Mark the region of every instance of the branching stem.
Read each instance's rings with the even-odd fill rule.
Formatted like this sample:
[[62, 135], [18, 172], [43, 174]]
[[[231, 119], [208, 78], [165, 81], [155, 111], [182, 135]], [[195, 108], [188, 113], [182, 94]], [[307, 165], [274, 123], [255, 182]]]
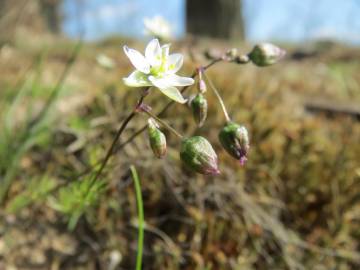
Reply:
[[145, 98], [149, 93], [150, 87], [143, 91], [143, 93], [140, 98], [132, 112], [127, 116], [118, 130], [109, 149], [108, 150], [106, 155], [104, 159], [103, 159], [99, 169], [95, 175], [92, 179], [90, 184], [89, 187], [89, 191], [93, 185], [97, 180], [102, 173], [105, 167], [113, 153], [116, 145], [121, 135], [125, 129], [128, 124], [138, 112], [137, 109], [143, 102]]
[[145, 113], [148, 115], [153, 118], [162, 125], [168, 129], [178, 137], [181, 139], [183, 139], [183, 136], [179, 133], [167, 123], [154, 114], [149, 110], [145, 110], [147, 109], [141, 111]]
[[[119, 151], [129, 143], [131, 142], [142, 133], [146, 130], [147, 126], [145, 125], [134, 133], [125, 141], [118, 146], [115, 151]], [[208, 69], [218, 63], [224, 60], [223, 57], [219, 57], [219, 58], [214, 59], [208, 64], [202, 67], [202, 68], [204, 71]], [[163, 116], [168, 109], [174, 104], [174, 101], [170, 101], [157, 115], [159, 117]], [[185, 93], [189, 88], [189, 86], [186, 86], [181, 89], [181, 93]], [[195, 70], [192, 75], [191, 78], [195, 78], [197, 74], [197, 71]]]
[[[100, 167], [93, 178], [89, 187], [89, 191], [94, 183], [95, 183], [102, 173], [110, 158], [114, 153], [122, 149], [126, 145], [134, 140], [138, 136], [147, 129], [146, 125], [139, 129], [134, 133], [125, 141], [116, 148], [116, 145], [126, 127], [136, 114], [137, 113], [137, 109], [143, 102], [146, 96], [150, 92], [148, 87], [143, 93], [134, 109], [127, 117], [123, 122], [118, 131], [108, 151], [104, 158], [95, 164], [94, 166], [100, 165]], [[206, 70], [214, 65], [219, 62], [224, 61], [223, 56], [218, 58], [214, 59], [209, 63], [203, 67], [203, 70]], [[164, 107], [156, 116], [161, 117], [174, 103], [174, 101], [169, 101]], [[88, 168], [85, 170], [76, 177], [73, 178], [76, 179], [92, 172], [92, 168]], [[72, 182], [73, 181], [69, 181], [61, 184], [57, 186], [52, 190], [49, 193], [55, 192], [62, 187]], [[186, 92], [189, 88], [189, 86], [185, 86], [181, 89], [181, 93]], [[195, 78], [197, 74], [196, 69], [190, 77]]]

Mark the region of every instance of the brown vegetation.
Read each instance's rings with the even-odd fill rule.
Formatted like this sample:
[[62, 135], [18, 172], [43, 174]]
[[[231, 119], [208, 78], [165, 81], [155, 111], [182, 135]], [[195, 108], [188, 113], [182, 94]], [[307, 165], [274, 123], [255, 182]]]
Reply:
[[[61, 95], [52, 110], [47, 133], [21, 157], [11, 187], [6, 206], [0, 210], [0, 269], [103, 269], [133, 269], [136, 252], [136, 207], [135, 194], [129, 172], [129, 165], [134, 164], [139, 171], [144, 196], [146, 225], [145, 236], [144, 269], [358, 269], [360, 265], [359, 221], [360, 159], [360, 126], [358, 121], [342, 114], [331, 117], [306, 111], [303, 104], [309, 99], [320, 98], [325, 101], [360, 104], [359, 55], [353, 50], [336, 46], [301, 61], [287, 60], [273, 67], [261, 69], [251, 66], [239, 66], [222, 63], [211, 69], [208, 73], [221, 91], [232, 118], [248, 127], [251, 137], [251, 146], [248, 165], [242, 167], [221, 149], [217, 136], [224, 120], [213, 93], [208, 92], [209, 116], [202, 129], [196, 129], [188, 107], [179, 105], [169, 110], [165, 117], [169, 123], [186, 135], [201, 134], [211, 141], [219, 155], [222, 174], [218, 177], [205, 177], [191, 173], [180, 165], [178, 154], [180, 144], [177, 138], [168, 133], [169, 147], [167, 158], [160, 160], [154, 159], [145, 133], [114, 155], [102, 180], [107, 185], [89, 205], [73, 231], [67, 230], [70, 209], [58, 208], [67, 192], [71, 194], [82, 188], [68, 183], [82, 182], [79, 173], [103, 157], [121, 121], [136, 102], [139, 92], [124, 87], [120, 78], [128, 74], [130, 67], [119, 48], [124, 41], [111, 42], [84, 46], [64, 85]], [[1, 117], [10, 105], [16, 92], [23, 87], [31, 88], [10, 118], [16, 130], [27, 114], [26, 107], [31, 102], [35, 104], [32, 113], [39, 111], [69, 57], [74, 44], [57, 40], [43, 53], [44, 44], [19, 42], [2, 48], [0, 54], [1, 70], [0, 89]], [[96, 63], [96, 57], [100, 52], [114, 58], [117, 68], [108, 71]], [[165, 103], [166, 98], [155, 91], [147, 102], [156, 113]], [[146, 117], [138, 115], [125, 132], [124, 139], [146, 122]], [[183, 74], [189, 74], [196, 65], [188, 62]], [[351, 52], [353, 57], [341, 58]], [[53, 190], [59, 183], [64, 187]], [[41, 66], [36, 64], [40, 54]], [[130, 44], [141, 48], [143, 44]]]

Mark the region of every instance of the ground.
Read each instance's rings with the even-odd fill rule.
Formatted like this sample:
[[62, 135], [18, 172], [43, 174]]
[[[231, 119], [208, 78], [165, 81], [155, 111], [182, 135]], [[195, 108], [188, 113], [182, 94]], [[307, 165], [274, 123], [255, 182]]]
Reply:
[[[90, 179], [110, 145], [118, 127], [135, 104], [140, 92], [124, 86], [122, 80], [132, 69], [120, 48], [125, 44], [142, 49], [145, 44], [121, 38], [114, 38], [102, 42], [82, 45], [73, 64], [68, 64], [77, 42], [56, 38], [32, 39], [28, 37], [1, 46], [0, 110], [0, 175], [2, 182], [3, 203], [0, 212], [0, 269], [134, 269], [137, 235], [137, 218], [135, 193], [129, 167], [135, 165], [140, 176], [144, 198], [146, 227], [145, 232], [144, 269], [358, 269], [360, 265], [359, 221], [360, 155], [360, 127], [356, 112], [360, 99], [360, 55], [357, 49], [327, 42], [305, 45], [298, 47], [284, 45], [288, 50], [288, 57], [282, 62], [269, 68], [221, 63], [211, 68], [208, 74], [220, 90], [233, 120], [246, 126], [251, 136], [251, 147], [248, 163], [242, 167], [222, 150], [216, 136], [224, 123], [224, 118], [213, 94], [208, 90], [209, 115], [204, 126], [198, 130], [187, 106], [173, 105], [163, 118], [185, 136], [203, 135], [212, 143], [219, 157], [221, 176], [207, 177], [192, 173], [182, 166], [179, 160], [179, 140], [165, 130], [168, 140], [168, 154], [162, 161], [155, 159], [149, 147], [146, 132], [115, 153], [98, 183], [88, 191]], [[243, 54], [251, 47], [247, 44], [227, 44], [205, 40], [189, 44], [185, 41], [173, 44], [172, 50], [184, 52], [187, 60], [182, 75], [191, 74], [194, 68], [209, 61], [201, 53], [211, 46], [220, 50], [237, 45]], [[146, 102], [157, 112], [169, 101], [154, 89]], [[122, 143], [146, 122], [146, 116], [139, 114], [122, 135]], [[61, 86], [48, 111], [41, 112], [56, 85]], [[101, 53], [114, 60], [114, 67], [106, 66], [97, 60]], [[321, 108], [309, 110], [309, 104]], [[186, 95], [197, 91], [193, 87]], [[62, 73], [67, 66], [69, 73]]]

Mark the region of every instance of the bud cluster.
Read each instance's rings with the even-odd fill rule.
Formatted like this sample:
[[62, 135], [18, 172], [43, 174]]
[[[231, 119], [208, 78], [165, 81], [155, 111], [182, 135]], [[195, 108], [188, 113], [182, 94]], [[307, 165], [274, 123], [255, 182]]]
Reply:
[[250, 62], [250, 61], [257, 66], [262, 67], [272, 65], [276, 63], [280, 60], [286, 55], [286, 51], [270, 43], [261, 43], [254, 46], [250, 53], [242, 55], [240, 55], [237, 49], [233, 48], [229, 50], [224, 54], [222, 58], [224, 61], [231, 62], [238, 64], [246, 64]]
[[[248, 153], [250, 148], [249, 137], [247, 129], [243, 126], [231, 121], [219, 92], [205, 73], [203, 68], [197, 68], [198, 75], [197, 93], [190, 98], [188, 104], [192, 112], [195, 121], [199, 128], [203, 126], [207, 117], [208, 105], [205, 95], [207, 88], [204, 78], [205, 77], [210, 87], [218, 98], [224, 112], [226, 123], [219, 133], [218, 138], [221, 145], [229, 155], [239, 161], [242, 166], [247, 160]], [[217, 155], [209, 141], [203, 137], [199, 136], [195, 136], [188, 138], [184, 138], [160, 119], [149, 113], [149, 110], [144, 107], [142, 110], [158, 120], [160, 123], [165, 125], [177, 135], [182, 138], [180, 149], [180, 159], [188, 168], [198, 173], [206, 175], [216, 175], [220, 173]], [[230, 49], [222, 58], [222, 60], [239, 64], [245, 64], [251, 62], [256, 65], [261, 67], [274, 64], [285, 56], [285, 51], [269, 43], [264, 43], [255, 46], [249, 54], [243, 55], [239, 55], [237, 49]], [[166, 152], [166, 137], [161, 131], [156, 121], [152, 117], [148, 121], [148, 130], [150, 145], [153, 152], [156, 157], [161, 158], [165, 156]]]

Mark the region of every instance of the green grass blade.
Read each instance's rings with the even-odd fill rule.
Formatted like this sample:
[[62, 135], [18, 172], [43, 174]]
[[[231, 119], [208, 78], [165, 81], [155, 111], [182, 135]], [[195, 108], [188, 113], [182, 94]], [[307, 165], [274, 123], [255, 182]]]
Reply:
[[131, 166], [130, 168], [135, 187], [137, 205], [138, 215], [138, 248], [136, 262], [136, 270], [141, 270], [142, 266], [143, 243], [144, 239], [144, 216], [143, 205], [141, 187], [139, 178], [135, 167]]

